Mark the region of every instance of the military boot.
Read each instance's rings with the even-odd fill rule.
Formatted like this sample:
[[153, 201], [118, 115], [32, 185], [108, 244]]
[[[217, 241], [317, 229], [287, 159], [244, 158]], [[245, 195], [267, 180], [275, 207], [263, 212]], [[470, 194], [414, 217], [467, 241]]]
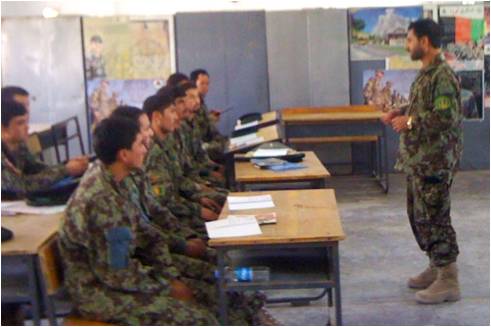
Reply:
[[437, 276], [437, 270], [435, 266], [431, 263], [430, 263], [428, 267], [422, 272], [418, 275], [414, 277], [410, 277], [407, 282], [407, 286], [410, 288], [417, 289], [425, 289], [428, 287], [436, 280]]
[[417, 303], [428, 304], [436, 304], [448, 301], [458, 301], [460, 298], [460, 290], [459, 286], [457, 266], [455, 262], [442, 267], [437, 267], [437, 278], [427, 289], [416, 292], [415, 296]]

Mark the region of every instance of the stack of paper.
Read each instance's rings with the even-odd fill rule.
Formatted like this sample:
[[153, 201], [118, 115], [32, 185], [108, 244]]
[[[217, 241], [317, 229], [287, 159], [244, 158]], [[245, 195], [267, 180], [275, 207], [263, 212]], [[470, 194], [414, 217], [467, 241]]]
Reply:
[[11, 202], [1, 202], [1, 209], [2, 213], [12, 214], [15, 213], [25, 214], [40, 215], [44, 215], [55, 214], [60, 213], [64, 211], [67, 205], [49, 206], [44, 206], [40, 207], [36, 206], [30, 206], [24, 201], [13, 201]]
[[254, 152], [253, 157], [272, 157], [283, 156], [287, 155], [288, 151], [288, 149], [284, 148], [280, 149], [258, 149]]
[[259, 136], [258, 137], [256, 133], [253, 133], [245, 135], [239, 137], [231, 138], [230, 139], [230, 144], [233, 148], [246, 146], [249, 145], [260, 143], [264, 141], [264, 138]]
[[227, 197], [229, 208], [229, 210], [244, 210], [255, 209], [268, 208], [275, 207], [271, 195], [263, 195], [259, 196], [229, 196]]
[[211, 238], [236, 237], [256, 235], [262, 234], [261, 230], [255, 216], [247, 216], [228, 216], [227, 218], [205, 223], [208, 235]]

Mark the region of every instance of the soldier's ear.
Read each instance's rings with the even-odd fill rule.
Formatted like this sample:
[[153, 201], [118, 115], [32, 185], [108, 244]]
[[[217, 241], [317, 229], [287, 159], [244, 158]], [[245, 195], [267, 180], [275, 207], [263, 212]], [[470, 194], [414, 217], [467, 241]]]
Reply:
[[125, 164], [127, 164], [129, 160], [129, 150], [127, 149], [122, 149], [118, 151], [116, 160], [119, 161]]

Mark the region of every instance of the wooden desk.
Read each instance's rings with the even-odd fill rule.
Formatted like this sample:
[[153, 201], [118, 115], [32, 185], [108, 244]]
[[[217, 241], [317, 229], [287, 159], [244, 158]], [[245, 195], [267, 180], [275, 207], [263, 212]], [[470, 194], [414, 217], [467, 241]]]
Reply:
[[330, 176], [328, 171], [312, 151], [307, 151], [302, 162], [307, 168], [285, 171], [277, 172], [270, 170], [256, 168], [250, 161], [241, 162], [235, 161], [235, 178], [237, 189], [244, 192], [246, 184], [279, 183], [303, 182], [306, 181], [310, 182], [314, 185], [313, 188], [326, 188], [326, 181]]
[[41, 311], [41, 288], [42, 278], [39, 266], [38, 249], [54, 237], [56, 237], [59, 224], [63, 213], [52, 215], [28, 215], [2, 216], [2, 226], [8, 228], [14, 233], [14, 237], [10, 240], [2, 243], [1, 249], [2, 257], [12, 257], [16, 256], [20, 258], [28, 268], [29, 295], [29, 299], [32, 304], [34, 325], [40, 325]]
[[257, 136], [262, 138], [261, 142], [256, 142], [252, 144], [249, 144], [238, 147], [231, 147], [229, 145], [228, 149], [225, 153], [225, 170], [226, 176], [227, 186], [231, 186], [231, 185], [234, 180], [234, 155], [237, 153], [243, 153], [248, 151], [264, 143], [276, 141], [282, 139], [278, 125], [272, 125], [267, 127], [259, 129], [256, 133]]
[[369, 160], [370, 170], [387, 194], [389, 188], [387, 143], [386, 130], [385, 126], [380, 120], [383, 114], [373, 106], [369, 105], [355, 105], [349, 106], [308, 108], [303, 107], [299, 108], [285, 108], [282, 112], [282, 120], [284, 127], [285, 139], [288, 144], [315, 143], [323, 143], [346, 142], [350, 143], [361, 142], [370, 144], [370, 156]]
[[[334, 289], [335, 293], [336, 323], [342, 325], [341, 296], [338, 248], [339, 241], [344, 240], [345, 236], [341, 224], [333, 189], [319, 189], [313, 190], [278, 191], [260, 192], [230, 193], [234, 196], [245, 196], [265, 194], [271, 194], [276, 208], [234, 211], [229, 211], [227, 202], [220, 215], [220, 220], [231, 214], [255, 214], [275, 211], [277, 215], [277, 224], [261, 226], [262, 234], [257, 236], [230, 238], [211, 239], [208, 244], [217, 249], [218, 261], [218, 279], [220, 316], [223, 324], [228, 325], [226, 308], [227, 304], [226, 292], [230, 290], [291, 289], [304, 289], [313, 288]], [[240, 249], [245, 251], [264, 250], [290, 250], [303, 248], [314, 248], [328, 250], [320, 255], [319, 259], [328, 259], [327, 266], [320, 277], [308, 280], [302, 279], [295, 279], [295, 276], [291, 276], [286, 280], [279, 280], [275, 279], [274, 269], [272, 269], [271, 280], [264, 282], [227, 282], [223, 277], [225, 273], [225, 257], [228, 251]], [[292, 271], [300, 268], [297, 262]], [[310, 270], [314, 267], [304, 267]]]

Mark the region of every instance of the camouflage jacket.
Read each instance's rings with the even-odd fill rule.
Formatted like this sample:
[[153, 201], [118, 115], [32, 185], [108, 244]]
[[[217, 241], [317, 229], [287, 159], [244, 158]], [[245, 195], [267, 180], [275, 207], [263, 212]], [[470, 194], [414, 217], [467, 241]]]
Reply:
[[[173, 214], [180, 218], [186, 217], [192, 219], [201, 217], [201, 206], [197, 203], [185, 198], [181, 192], [185, 189], [184, 192], [196, 192], [197, 190], [192, 187], [197, 187], [193, 181], [191, 185], [189, 181], [183, 177], [182, 169], [175, 150], [175, 140], [172, 135], [168, 135], [165, 139], [161, 140], [155, 136], [154, 141], [146, 157], [144, 170], [150, 181], [153, 194], [161, 205], [168, 208]], [[186, 188], [191, 188], [190, 190], [186, 190]]]
[[203, 102], [195, 118], [196, 125], [200, 132], [204, 146], [207, 150], [210, 149], [216, 151], [223, 152], [225, 149], [227, 141], [227, 137], [221, 135], [216, 126], [214, 122], [209, 117], [206, 105]]
[[34, 155], [30, 153], [26, 145], [22, 144], [17, 151], [13, 152], [8, 151], [7, 146], [2, 143], [1, 165], [2, 177], [2, 190], [6, 190], [14, 192], [21, 196], [25, 196], [25, 193], [41, 190], [47, 188], [68, 175], [64, 165], [59, 165], [49, 166], [37, 160]]
[[412, 129], [403, 131], [400, 138], [399, 156], [395, 168], [411, 175], [426, 176], [436, 175], [456, 169], [463, 150], [463, 136], [462, 125], [463, 115], [461, 104], [459, 83], [455, 74], [450, 67], [446, 64], [441, 56], [437, 56], [433, 62], [427, 67], [422, 69], [411, 86], [409, 106], [404, 113], [412, 118]]
[[179, 271], [173, 266], [167, 239], [158, 227], [151, 222], [141, 208], [140, 201], [141, 196], [134, 187], [130, 188], [130, 175], [120, 182], [116, 182], [111, 172], [100, 163], [85, 173], [79, 187], [70, 199], [59, 229], [59, 244], [65, 267], [65, 281], [69, 292], [76, 301], [77, 294], [84, 294], [97, 288], [128, 292], [150, 293], [168, 291], [169, 280], [179, 277]]

